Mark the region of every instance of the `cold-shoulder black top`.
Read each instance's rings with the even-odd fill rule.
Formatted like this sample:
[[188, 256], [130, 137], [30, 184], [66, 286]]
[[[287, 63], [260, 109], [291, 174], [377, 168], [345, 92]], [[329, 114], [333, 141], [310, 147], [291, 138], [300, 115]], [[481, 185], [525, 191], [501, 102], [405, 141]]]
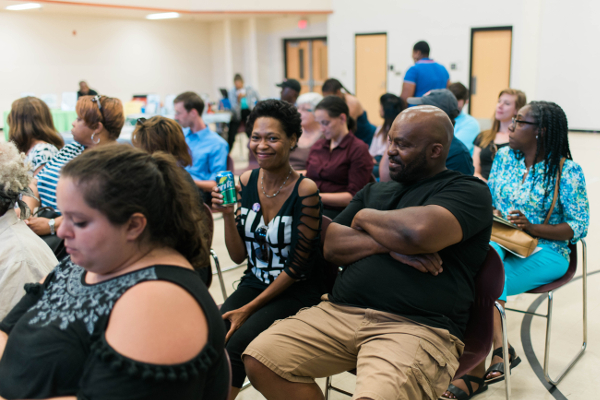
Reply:
[[[85, 283], [86, 271], [67, 257], [49, 274], [43, 284], [27, 284], [25, 296], [0, 324], [0, 329], [10, 335], [0, 362], [0, 396], [9, 399], [48, 398], [62, 396], [75, 396], [82, 399], [226, 399], [229, 385], [229, 368], [224, 349], [224, 323], [214, 302], [197, 272], [176, 266], [158, 265], [131, 272], [100, 283], [91, 285]], [[183, 288], [192, 295], [201, 307], [206, 317], [209, 329], [208, 342], [198, 355], [188, 362], [174, 365], [159, 365], [140, 362], [121, 355], [106, 342], [105, 333], [114, 304], [129, 289], [139, 283], [154, 280], [168, 281]]]

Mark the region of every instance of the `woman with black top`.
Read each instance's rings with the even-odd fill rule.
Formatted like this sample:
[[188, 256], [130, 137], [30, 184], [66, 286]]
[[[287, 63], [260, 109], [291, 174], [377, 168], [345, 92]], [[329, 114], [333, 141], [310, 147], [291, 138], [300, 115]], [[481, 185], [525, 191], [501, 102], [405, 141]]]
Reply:
[[509, 127], [513, 118], [517, 115], [518, 110], [526, 105], [526, 95], [522, 91], [508, 88], [500, 92], [493, 119], [492, 120], [492, 128], [479, 134], [474, 141], [473, 160], [473, 165], [475, 170], [474, 175], [485, 181], [489, 178], [490, 172], [495, 155], [499, 149], [508, 145]]
[[250, 135], [250, 149], [258, 161], [260, 168], [240, 175], [241, 194], [238, 198], [239, 205], [234, 218], [234, 207], [222, 207], [222, 196], [215, 187], [213, 194], [213, 206], [223, 212], [225, 227], [225, 241], [231, 259], [238, 264], [248, 259], [248, 267], [236, 291], [226, 300], [221, 309], [228, 330], [226, 339], [233, 372], [231, 400], [236, 397], [246, 377], [241, 355], [249, 343], [276, 320], [296, 314], [301, 308], [313, 306], [319, 302], [320, 296], [324, 291], [320, 248], [321, 202], [316, 184], [293, 170], [289, 161], [290, 151], [295, 147], [302, 132], [300, 115], [294, 106], [286, 102], [277, 100], [267, 100], [258, 103], [250, 115], [246, 126]]
[[63, 167], [57, 189], [57, 199], [64, 218], [57, 234], [64, 239], [68, 254], [42, 282], [25, 285], [27, 293], [0, 324], [0, 397], [8, 399], [56, 398], [83, 399], [226, 399], [229, 376], [224, 344], [225, 328], [217, 308], [194, 268], [201, 243], [198, 227], [199, 213], [194, 206], [198, 201], [198, 196], [185, 181], [184, 173], [172, 156], [161, 153], [151, 155], [123, 144], [89, 150]]
[[[160, 116], [155, 116], [149, 119], [143, 118], [139, 118], [132, 134], [132, 143], [134, 147], [139, 148], [151, 154], [161, 151], [174, 156], [177, 161], [179, 167], [183, 168], [192, 165], [192, 158], [181, 126], [175, 120]], [[211, 223], [204, 209], [203, 192], [195, 183], [192, 176], [184, 169], [186, 179], [193, 190], [199, 192], [199, 201], [197, 207], [200, 212], [199, 233], [202, 237], [202, 247], [200, 251], [198, 267], [197, 270], [206, 286], [209, 287], [212, 281], [212, 275], [210, 261], [210, 237], [209, 224]]]

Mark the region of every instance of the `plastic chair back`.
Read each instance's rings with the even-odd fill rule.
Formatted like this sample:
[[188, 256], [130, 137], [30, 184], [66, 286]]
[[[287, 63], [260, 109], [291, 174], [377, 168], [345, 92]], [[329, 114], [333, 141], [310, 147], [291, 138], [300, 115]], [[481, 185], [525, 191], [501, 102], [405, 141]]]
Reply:
[[455, 376], [461, 376], [472, 369], [487, 357], [491, 349], [493, 340], [493, 330], [495, 311], [495, 302], [501, 296], [504, 286], [504, 282], [505, 278], [503, 264], [497, 252], [490, 246], [488, 253], [475, 279], [475, 296], [465, 334], [464, 340], [465, 348], [460, 360], [460, 365]]

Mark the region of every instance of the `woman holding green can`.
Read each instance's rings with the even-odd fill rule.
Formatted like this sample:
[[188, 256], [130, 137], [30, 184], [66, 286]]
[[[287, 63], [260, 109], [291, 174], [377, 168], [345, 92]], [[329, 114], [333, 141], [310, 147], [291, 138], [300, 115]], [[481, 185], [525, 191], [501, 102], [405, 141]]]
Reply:
[[227, 328], [226, 347], [231, 359], [233, 374], [231, 399], [235, 398], [245, 379], [245, 373], [241, 355], [249, 343], [276, 320], [296, 314], [301, 308], [313, 306], [319, 302], [321, 294], [325, 292], [321, 261], [320, 240], [322, 205], [316, 184], [293, 170], [289, 160], [290, 152], [294, 150], [302, 132], [300, 115], [293, 105], [279, 100], [267, 100], [258, 103], [251, 113], [246, 124], [250, 140], [250, 149], [258, 161], [260, 168], [241, 175], [237, 210], [232, 206], [223, 206], [223, 197], [218, 188], [213, 191], [213, 207], [223, 212], [225, 227], [225, 241], [230, 257], [238, 264], [248, 259], [248, 267], [236, 291], [226, 300], [221, 309]]

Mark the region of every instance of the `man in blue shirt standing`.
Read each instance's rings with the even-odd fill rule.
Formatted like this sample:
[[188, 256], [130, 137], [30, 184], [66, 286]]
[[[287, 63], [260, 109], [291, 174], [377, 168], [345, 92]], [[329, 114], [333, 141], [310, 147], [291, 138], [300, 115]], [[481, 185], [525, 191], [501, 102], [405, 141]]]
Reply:
[[413, 48], [413, 58], [415, 65], [409, 68], [405, 75], [402, 90], [400, 97], [406, 101], [411, 97], [421, 97], [431, 90], [438, 89], [445, 89], [450, 85], [449, 74], [445, 67], [429, 58], [430, 48], [427, 42], [421, 41], [415, 44]]
[[457, 82], [450, 85], [448, 89], [454, 94], [458, 102], [459, 115], [455, 118], [455, 136], [463, 142], [472, 156], [473, 153], [474, 141], [481, 131], [478, 121], [473, 117], [465, 112], [464, 111], [464, 106], [468, 103], [469, 93], [468, 89], [461, 82]]
[[216, 173], [227, 170], [228, 143], [221, 136], [209, 129], [202, 119], [202, 115], [204, 108], [204, 102], [195, 92], [184, 92], [176, 97], [174, 101], [175, 119], [184, 129], [185, 140], [190, 150], [192, 158], [192, 165], [184, 168], [189, 172], [197, 186], [206, 193], [210, 192], [216, 184]]

